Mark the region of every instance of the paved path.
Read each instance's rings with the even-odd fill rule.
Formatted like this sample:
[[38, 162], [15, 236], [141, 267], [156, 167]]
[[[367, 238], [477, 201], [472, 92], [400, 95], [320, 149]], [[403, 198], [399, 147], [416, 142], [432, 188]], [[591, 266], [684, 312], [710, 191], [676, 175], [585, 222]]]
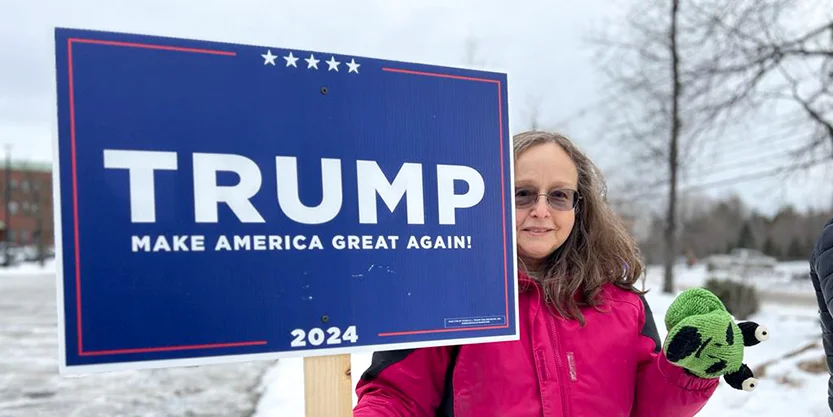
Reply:
[[200, 416], [245, 417], [253, 414], [258, 398], [256, 388], [264, 371], [275, 362], [269, 361], [224, 365], [139, 371], [130, 371], [71, 378], [59, 376], [57, 364], [57, 320], [54, 274], [0, 275], [0, 417], [195, 417]]

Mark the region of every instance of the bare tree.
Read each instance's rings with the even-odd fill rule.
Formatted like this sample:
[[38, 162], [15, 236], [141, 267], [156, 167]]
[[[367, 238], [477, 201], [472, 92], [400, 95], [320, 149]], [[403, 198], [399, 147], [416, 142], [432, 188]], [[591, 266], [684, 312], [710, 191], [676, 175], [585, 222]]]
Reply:
[[[687, 118], [683, 104], [691, 100], [683, 88], [685, 84], [683, 66], [684, 48], [696, 47], [695, 43], [682, 39], [695, 30], [682, 27], [681, 21], [681, 0], [651, 0], [638, 3], [628, 14], [623, 27], [618, 27], [614, 35], [604, 35], [591, 41], [599, 47], [602, 70], [610, 81], [610, 100], [616, 102], [610, 115], [611, 123], [605, 126], [605, 132], [629, 152], [632, 159], [629, 169], [642, 183], [659, 181], [668, 185], [668, 189], [664, 220], [663, 247], [664, 280], [663, 291], [669, 293], [674, 289], [673, 267], [677, 256], [677, 203], [680, 172], [683, 163], [693, 156], [691, 142], [699, 139], [686, 128], [683, 120]], [[618, 196], [613, 190], [611, 200], [628, 199], [628, 193]]]
[[479, 43], [477, 39], [470, 35], [465, 39], [464, 50], [464, 63], [470, 66], [481, 65], [482, 63], [481, 59], [478, 56], [478, 51]]
[[527, 100], [527, 108], [529, 124], [531, 130], [536, 130], [540, 128], [540, 108], [542, 99], [540, 95], [530, 95]]
[[664, 277], [663, 292], [670, 293], [674, 292], [673, 277], [673, 268], [676, 256], [676, 247], [677, 209], [676, 211], [679, 159], [679, 140], [681, 127], [680, 112], [681, 85], [680, 78], [680, 60], [677, 42], [678, 36], [679, 0], [672, 0], [671, 5], [669, 39], [669, 54], [671, 58], [672, 85], [671, 102], [671, 126], [669, 138], [669, 149], [668, 164], [670, 175], [668, 205], [666, 219], [665, 240], [666, 244], [664, 260]]
[[[612, 200], [652, 198], [660, 197], [666, 200], [663, 227], [664, 292], [673, 290], [673, 264], [677, 255], [680, 229], [677, 209], [679, 194], [799, 171], [831, 159], [833, 144], [833, 8], [822, 9], [823, 1], [771, 0], [728, 2], [720, 0], [649, 0], [635, 4], [613, 34], [592, 39], [599, 50], [601, 69], [611, 82], [609, 101], [613, 103], [608, 123], [603, 127], [607, 137], [617, 141], [631, 157], [630, 169], [642, 187], [635, 194], [632, 187], [611, 189]], [[791, 164], [772, 170], [754, 172], [715, 181], [695, 181], [696, 185], [680, 187], [681, 179], [703, 154], [708, 137], [720, 137], [727, 128], [738, 128], [738, 120], [748, 120], [753, 116], [764, 116], [766, 120], [779, 119], [793, 129], [790, 140], [807, 141], [802, 146], [778, 151], [796, 158]], [[745, 159], [746, 167], [765, 156], [771, 161], [773, 155], [753, 155], [753, 159]], [[808, 16], [816, 16], [818, 21], [807, 29]], [[784, 108], [791, 109], [801, 117], [782, 114]], [[689, 178], [699, 180], [711, 174], [702, 172]], [[737, 157], [727, 161], [740, 168]], [[728, 171], [731, 166], [710, 172]]]
[[[730, 2], [715, 0], [700, 0], [692, 3], [687, 18], [694, 24], [706, 28], [702, 41], [705, 47], [702, 54], [694, 57], [696, 62], [686, 69], [687, 86], [711, 98], [701, 103], [701, 111], [711, 116], [723, 114], [733, 118], [768, 115], [775, 109], [783, 109], [805, 115], [804, 123], [796, 122], [791, 124], [798, 129], [804, 125], [815, 133], [806, 137], [804, 146], [791, 152], [795, 158], [811, 157], [826, 149], [825, 142], [833, 145], [833, 10], [829, 1], [765, 0]], [[833, 158], [825, 153], [822, 157]]]

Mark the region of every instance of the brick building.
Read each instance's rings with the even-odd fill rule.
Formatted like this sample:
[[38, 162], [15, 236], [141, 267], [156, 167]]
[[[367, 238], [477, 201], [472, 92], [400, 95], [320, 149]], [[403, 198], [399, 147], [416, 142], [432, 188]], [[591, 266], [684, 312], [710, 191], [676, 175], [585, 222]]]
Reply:
[[[54, 243], [52, 179], [52, 167], [50, 163], [12, 162], [8, 177], [5, 162], [0, 159], [0, 242], [4, 243], [8, 240], [12, 246], [19, 246], [36, 245], [40, 236], [45, 247], [52, 247]], [[7, 194], [7, 185], [10, 193]]]

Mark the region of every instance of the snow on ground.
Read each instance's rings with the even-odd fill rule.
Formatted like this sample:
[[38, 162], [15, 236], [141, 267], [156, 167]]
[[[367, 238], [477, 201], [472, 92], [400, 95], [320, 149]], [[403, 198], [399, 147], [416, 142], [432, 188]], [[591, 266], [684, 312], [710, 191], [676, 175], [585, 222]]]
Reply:
[[54, 259], [50, 259], [45, 261], [43, 266], [36, 262], [30, 262], [22, 263], [6, 268], [0, 267], [0, 278], [8, 276], [15, 277], [19, 277], [23, 275], [42, 275], [46, 274], [50, 275], [55, 273], [55, 268]]
[[[768, 327], [770, 339], [755, 346], [746, 348], [744, 361], [756, 374], [760, 385], [751, 393], [733, 389], [721, 379], [718, 389], [710, 401], [698, 415], [722, 417], [768, 417], [799, 416], [803, 417], [830, 416], [830, 411], [826, 403], [827, 371], [820, 362], [824, 356], [821, 343], [817, 312], [812, 307], [788, 306], [772, 303], [763, 303], [761, 311], [748, 319]], [[662, 294], [659, 285], [645, 296], [653, 312], [662, 339], [668, 334], [664, 324], [664, 313], [673, 300], [673, 296]], [[800, 370], [797, 364], [812, 360], [818, 364], [812, 373]], [[803, 349], [808, 349], [794, 357], [787, 357]], [[762, 375], [759, 371], [763, 365], [766, 369]]]
[[251, 415], [258, 401], [255, 389], [262, 375], [273, 362], [258, 362], [224, 365], [137, 371], [127, 371], [81, 377], [62, 377], [58, 372], [57, 318], [55, 280], [53, 272], [29, 264], [0, 272], [0, 417], [101, 417], [132, 416], [155, 417], [216, 416], [242, 417]]
[[[252, 417], [303, 417], [305, 409], [304, 398], [304, 382], [303, 359], [297, 358], [279, 360], [264, 377], [258, 391], [262, 394], [255, 413]], [[356, 385], [364, 371], [369, 367], [372, 355], [368, 353], [351, 355], [353, 405], [358, 401], [355, 392]]]
[[[754, 392], [750, 393], [733, 389], [722, 380], [713, 398], [698, 415], [721, 417], [777, 417], [790, 416], [813, 417], [831, 415], [826, 403], [827, 371], [820, 362], [824, 356], [820, 341], [820, 330], [813, 304], [797, 303], [786, 305], [764, 301], [760, 312], [749, 319], [768, 327], [771, 335], [769, 341], [747, 348], [744, 362], [757, 374], [760, 384]], [[280, 360], [265, 377], [260, 388], [263, 396], [253, 417], [290, 416], [304, 416], [303, 359]], [[661, 292], [662, 267], [651, 266], [647, 286], [651, 291], [646, 295], [662, 339], [668, 334], [664, 324], [665, 312], [675, 297]], [[682, 268], [678, 269], [679, 282], [687, 286], [701, 285], [707, 276], [705, 268]], [[369, 366], [370, 354], [352, 355], [353, 398], [356, 403], [355, 386], [361, 374]], [[801, 266], [793, 264], [778, 267], [801, 271]], [[815, 363], [809, 372], [801, 369], [807, 363]]]
[[[675, 285], [681, 289], [694, 286], [702, 286], [709, 277], [724, 278], [729, 277], [755, 286], [759, 290], [766, 294], [777, 294], [795, 296], [807, 296], [812, 298], [814, 293], [812, 284], [809, 278], [809, 262], [805, 261], [781, 262], [771, 271], [765, 271], [749, 272], [747, 276], [730, 275], [722, 271], [709, 272], [704, 264], [698, 264], [690, 267], [679, 264], [675, 266]], [[663, 267], [659, 265], [652, 265], [647, 268], [647, 280], [650, 285], [655, 286], [661, 283], [663, 278]]]
[[[129, 371], [75, 378], [58, 375], [54, 273], [51, 263], [42, 269], [35, 263], [7, 269], [0, 268], [0, 417], [57, 416], [83, 417], [114, 416], [207, 416], [293, 417], [304, 415], [303, 359], [140, 371]], [[768, 341], [747, 349], [745, 361], [759, 377], [760, 385], [751, 393], [734, 390], [722, 381], [714, 397], [699, 415], [705, 416], [746, 417], [795, 416], [810, 417], [831, 415], [826, 404], [827, 375], [824, 366], [816, 308], [810, 303], [778, 304], [776, 299], [764, 302], [761, 311], [750, 319], [769, 327], [771, 337]], [[665, 337], [664, 314], [674, 297], [660, 292], [662, 267], [651, 266], [648, 273], [647, 286], [653, 290], [647, 294], [661, 337]], [[706, 276], [705, 268], [678, 268], [678, 282], [683, 287], [702, 284]], [[370, 361], [371, 354], [352, 355], [353, 398], [355, 403], [355, 385]], [[778, 269], [804, 273], [802, 264], [781, 265]]]

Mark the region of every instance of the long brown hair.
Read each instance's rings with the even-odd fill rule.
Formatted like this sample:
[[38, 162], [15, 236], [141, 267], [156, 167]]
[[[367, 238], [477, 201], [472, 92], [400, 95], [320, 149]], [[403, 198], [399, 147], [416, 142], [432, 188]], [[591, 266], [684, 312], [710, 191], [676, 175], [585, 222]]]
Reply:
[[[542, 270], [534, 275], [544, 289], [548, 304], [555, 308], [562, 317], [578, 320], [584, 326], [584, 317], [580, 309], [581, 305], [599, 309], [603, 301], [599, 295], [602, 285], [609, 282], [621, 288], [638, 293], [644, 293], [633, 287], [645, 269], [637, 244], [628, 232], [620, 218], [607, 203], [605, 196], [607, 190], [602, 173], [588, 157], [583, 153], [564, 135], [539, 131], [530, 131], [513, 136], [515, 160], [524, 152], [536, 145], [547, 143], [556, 143], [565, 151], [576, 166], [578, 173], [578, 190], [581, 198], [576, 208], [576, 219], [573, 229], [567, 239], [544, 263]], [[519, 259], [519, 268], [524, 269], [523, 262]]]

